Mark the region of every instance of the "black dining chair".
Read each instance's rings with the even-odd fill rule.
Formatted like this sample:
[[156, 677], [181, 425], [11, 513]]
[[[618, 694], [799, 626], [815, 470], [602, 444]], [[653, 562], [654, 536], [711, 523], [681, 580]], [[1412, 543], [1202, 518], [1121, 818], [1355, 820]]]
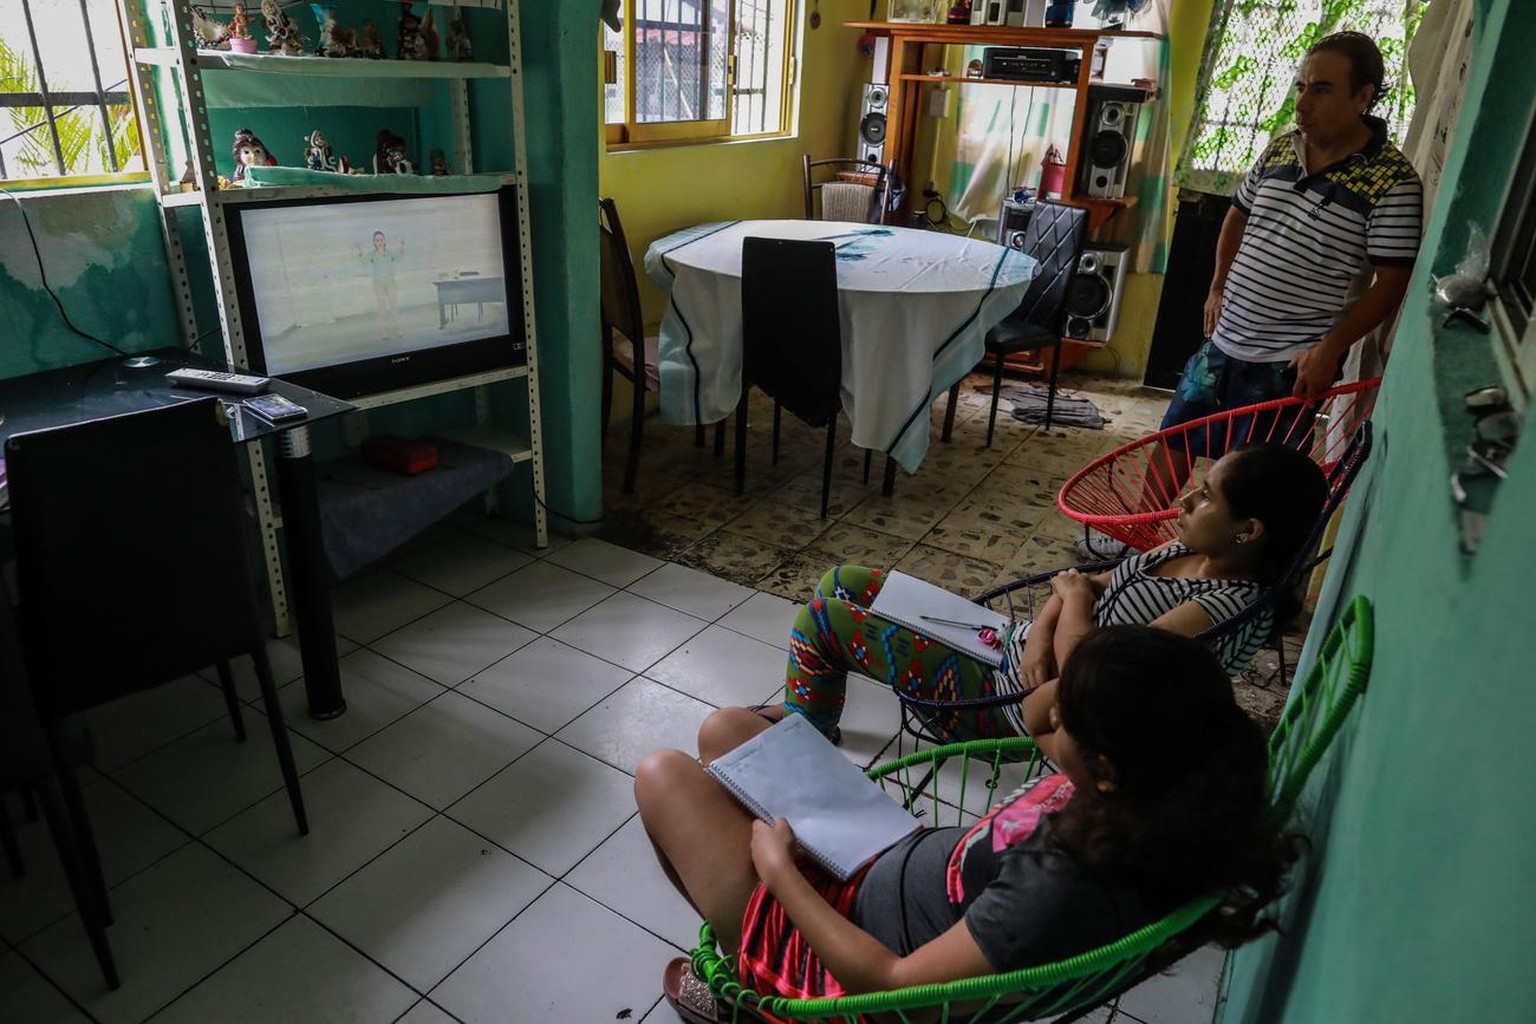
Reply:
[[889, 200], [889, 169], [880, 163], [856, 158], [839, 158], [812, 160], [808, 154], [803, 154], [802, 160], [805, 219], [881, 223]]
[[[994, 360], [994, 373], [986, 445], [992, 446], [1004, 364], [1008, 356], [1021, 352], [1051, 349], [1051, 356], [1044, 427], [1051, 427], [1059, 370], [1067, 288], [1076, 267], [1087, 227], [1087, 211], [1082, 208], [1047, 200], [1038, 201], [1024, 233], [1022, 250], [1039, 264], [1019, 306], [986, 334], [985, 350]], [[950, 389], [941, 440], [950, 441], [960, 383]]]
[[85, 865], [105, 900], [100, 863], [74, 771], [73, 716], [119, 698], [165, 684], [211, 665], [215, 666], [238, 740], [246, 739], [229, 659], [250, 655], [284, 783], [300, 835], [308, 833], [307, 817], [289, 740], [271, 672], [249, 559], [241, 478], [224, 408], [214, 397], [62, 427], [10, 436], [5, 447], [17, 560], [18, 608], [27, 667], [71, 815], [80, 831]]
[[842, 359], [835, 248], [832, 242], [747, 237], [743, 239], [742, 260], [743, 361], [742, 390], [736, 413], [735, 431], [736, 493], [744, 492], [748, 393], [754, 384], [774, 400], [773, 457], [776, 463], [779, 448], [781, 407], [812, 426], [827, 426], [820, 515], [827, 516], [838, 412], [841, 408]]

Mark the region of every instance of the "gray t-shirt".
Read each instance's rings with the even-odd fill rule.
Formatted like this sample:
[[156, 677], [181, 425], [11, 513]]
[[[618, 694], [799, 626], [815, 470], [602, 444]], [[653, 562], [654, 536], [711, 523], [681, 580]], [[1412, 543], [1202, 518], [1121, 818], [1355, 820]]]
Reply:
[[1121, 937], [1153, 920], [1154, 913], [1129, 884], [1101, 879], [1068, 854], [1055, 850], [1049, 841], [1052, 813], [1022, 816], [1031, 823], [1028, 831], [1009, 831], [1006, 838], [993, 842], [992, 823], [999, 815], [1006, 819], [1011, 806], [1029, 802], [1026, 789], [973, 828], [926, 829], [886, 852], [871, 866], [856, 896], [851, 919], [899, 955], [908, 955], [964, 919], [975, 941], [996, 971], [1008, 971], [1072, 956]]

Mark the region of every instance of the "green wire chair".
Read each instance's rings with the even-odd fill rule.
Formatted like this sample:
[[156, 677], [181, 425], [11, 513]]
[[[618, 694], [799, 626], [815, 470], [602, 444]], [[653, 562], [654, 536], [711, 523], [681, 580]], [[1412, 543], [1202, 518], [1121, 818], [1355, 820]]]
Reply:
[[[1063, 1021], [1074, 1020], [1168, 967], [1206, 942], [1204, 925], [1229, 894], [1221, 892], [1207, 894], [1117, 941], [1060, 961], [999, 974], [945, 983], [833, 998], [793, 999], [763, 995], [743, 988], [738, 982], [735, 959], [720, 952], [709, 924], [701, 925], [699, 945], [691, 952], [694, 971], [708, 986], [731, 1022], [762, 1020], [765, 1014], [788, 1021], [835, 1021], [851, 1024], [876, 1015], [910, 1024], [915, 1018], [947, 1024], [988, 1024], [1058, 1017]], [[1269, 815], [1277, 830], [1287, 824], [1308, 778], [1366, 685], [1373, 652], [1373, 610], [1367, 598], [1357, 596], [1344, 610], [1307, 677], [1300, 682], [1270, 740]], [[1027, 736], [962, 742], [921, 750], [871, 769], [867, 774], [936, 824], [967, 824], [989, 809], [998, 795], [998, 776], [1005, 766], [1023, 761], [1032, 772], [1043, 766], [1039, 752]], [[968, 783], [980, 775], [985, 795], [979, 808], [967, 804]], [[914, 794], [914, 779], [937, 775], [941, 782]], [[959, 795], [952, 801], [941, 796], [947, 783], [958, 783]]]

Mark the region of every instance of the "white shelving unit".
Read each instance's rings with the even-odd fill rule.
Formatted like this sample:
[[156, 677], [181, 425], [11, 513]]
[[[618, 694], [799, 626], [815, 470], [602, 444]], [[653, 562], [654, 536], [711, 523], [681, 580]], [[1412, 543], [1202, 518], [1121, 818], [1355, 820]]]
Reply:
[[[470, 80], [504, 80], [509, 91], [513, 122], [515, 167], [491, 169], [516, 191], [519, 271], [527, 355], [526, 365], [351, 400], [365, 410], [470, 389], [475, 397], [476, 427], [443, 432], [454, 439], [505, 453], [531, 465], [536, 544], [547, 545], [525, 129], [520, 24], [517, 0], [510, 0], [507, 18], [509, 63], [377, 60], [197, 50], [192, 33], [192, 4], [187, 0], [118, 0], [122, 31], [134, 55], [133, 87], [139, 107], [148, 163], [160, 198], [163, 234], [187, 346], [211, 331], [200, 331], [177, 224], [177, 210], [199, 207], [225, 354], [232, 365], [247, 365], [247, 349], [236, 294], [223, 204], [359, 194], [339, 176], [337, 185], [220, 189], [208, 109], [299, 105], [260, 86], [278, 75], [326, 80], [327, 98], [305, 105], [422, 106], [436, 83], [448, 83], [451, 103], [452, 166], [468, 172], [476, 169], [471, 131]], [[272, 497], [268, 466], [258, 443], [247, 447], [272, 605], [279, 635], [289, 632], [289, 608], [278, 544], [281, 521]], [[528, 426], [525, 437], [499, 430], [491, 422], [489, 385], [518, 378], [527, 381]], [[307, 453], [309, 440], [306, 427], [281, 434], [285, 454]], [[190, 162], [196, 188], [183, 193], [180, 187], [182, 161]], [[501, 9], [503, 0], [460, 0], [460, 6]], [[166, 95], [176, 98], [174, 110], [160, 100]], [[252, 31], [261, 33], [256, 15]]]

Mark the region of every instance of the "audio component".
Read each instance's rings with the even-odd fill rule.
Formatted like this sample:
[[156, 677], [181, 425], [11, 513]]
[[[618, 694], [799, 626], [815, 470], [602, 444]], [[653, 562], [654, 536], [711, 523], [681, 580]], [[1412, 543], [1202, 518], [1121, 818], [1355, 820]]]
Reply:
[[1128, 266], [1128, 246], [1116, 243], [1091, 243], [1086, 243], [1078, 259], [1077, 268], [1068, 282], [1065, 300], [1066, 313], [1064, 334], [1072, 339], [1107, 342], [1116, 330]]
[[1075, 83], [1078, 79], [1082, 54], [1077, 50], [1027, 47], [986, 47], [983, 53], [983, 79], [1061, 83]]
[[1136, 124], [1143, 103], [1151, 98], [1148, 90], [1133, 86], [1111, 85], [1092, 85], [1089, 89], [1089, 107], [1080, 163], [1083, 168], [1080, 185], [1083, 193], [1092, 198], [1124, 198], [1136, 134]]
[[860, 159], [883, 164], [884, 141], [886, 137], [889, 96], [889, 87], [882, 83], [870, 83], [865, 85], [862, 112], [858, 128], [856, 155]]
[[1023, 252], [1024, 247], [1025, 231], [1037, 204], [1032, 196], [1020, 199], [1007, 198], [1003, 200], [999, 222], [997, 244]]

